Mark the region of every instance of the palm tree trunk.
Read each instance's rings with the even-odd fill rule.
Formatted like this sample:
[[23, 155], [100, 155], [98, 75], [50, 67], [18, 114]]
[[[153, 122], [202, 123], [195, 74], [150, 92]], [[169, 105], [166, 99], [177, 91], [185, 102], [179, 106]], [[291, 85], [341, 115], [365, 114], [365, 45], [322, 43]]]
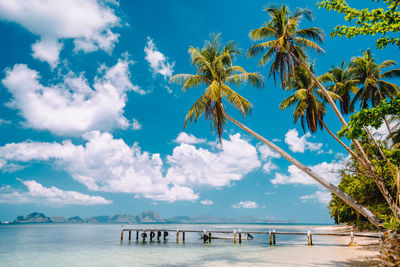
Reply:
[[338, 142], [348, 151], [355, 160], [361, 163], [364, 168], [368, 169], [368, 167], [366, 163], [359, 157], [346, 145], [333, 133], [332, 133], [323, 120], [320, 120], [320, 121], [329, 134]]
[[332, 184], [327, 181], [318, 174], [313, 171], [309, 168], [301, 163], [279, 147], [272, 142], [253, 131], [230, 116], [223, 109], [223, 112], [226, 118], [251, 135], [278, 153], [294, 165], [304, 172], [310, 176], [319, 183], [341, 199], [354, 209], [365, 217], [375, 226], [379, 229], [382, 229], [382, 224], [378, 217], [376, 216], [369, 210], [355, 201], [355, 200]]
[[383, 116], [384, 121], [388, 130], [389, 136], [392, 135], [392, 131], [388, 122], [389, 121], [387, 121], [385, 116]]
[[[323, 92], [326, 98], [332, 107], [337, 116], [344, 126], [347, 126], [347, 122], [345, 120], [326, 89], [325, 88], [312, 72], [305, 63], [301, 61], [290, 51], [291, 56], [295, 59], [296, 63], [305, 69], [312, 78]], [[393, 200], [386, 187], [384, 183], [379, 179], [374, 179], [377, 185], [389, 206], [392, 210], [394, 214], [396, 214], [399, 219], [400, 217], [400, 210]], [[352, 139], [352, 143], [353, 142], [357, 150], [360, 154], [364, 162], [367, 164], [368, 170], [372, 175], [374, 177], [379, 177], [368, 157], [357, 139]], [[375, 139], [371, 136], [373, 140]]]

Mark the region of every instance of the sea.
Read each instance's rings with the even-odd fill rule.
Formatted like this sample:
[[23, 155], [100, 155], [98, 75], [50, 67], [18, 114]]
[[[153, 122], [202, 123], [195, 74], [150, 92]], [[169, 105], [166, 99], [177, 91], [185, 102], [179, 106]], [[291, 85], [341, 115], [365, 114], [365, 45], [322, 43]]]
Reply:
[[[132, 232], [132, 241], [128, 242], [128, 232], [124, 233], [124, 241], [120, 243], [121, 225], [117, 224], [42, 224], [18, 224], [0, 225], [0, 266], [134, 266], [265, 266], [292, 266], [286, 264], [296, 251], [300, 254], [311, 252], [313, 248], [308, 246], [306, 236], [293, 236], [277, 235], [276, 246], [270, 246], [267, 234], [255, 235], [253, 240], [243, 240], [241, 244], [234, 244], [232, 239], [213, 240], [205, 244], [198, 233], [186, 233], [186, 239], [184, 244], [180, 236], [180, 243], [176, 243], [176, 234], [171, 232], [166, 241], [150, 241], [143, 242], [141, 237], [136, 242], [136, 233]], [[124, 225], [125, 228], [140, 228], [192, 230], [223, 230], [262, 231], [267, 232], [274, 229], [281, 232], [299, 232], [316, 231], [322, 225], [283, 225], [261, 224], [141, 224], [139, 225]], [[321, 246], [336, 246], [334, 238], [315, 236], [313, 242]]]

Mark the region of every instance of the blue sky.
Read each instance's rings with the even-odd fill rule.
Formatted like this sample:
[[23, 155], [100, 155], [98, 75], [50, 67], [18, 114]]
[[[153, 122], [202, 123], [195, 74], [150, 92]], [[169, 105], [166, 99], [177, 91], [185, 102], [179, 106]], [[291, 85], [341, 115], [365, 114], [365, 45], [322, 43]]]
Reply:
[[[192, 89], [183, 95], [179, 86], [168, 83], [170, 76], [179, 73], [194, 73], [187, 51], [190, 46], [200, 47], [211, 32], [222, 33], [223, 41], [236, 40], [244, 53], [252, 44], [247, 34], [250, 30], [260, 27], [268, 18], [262, 10], [267, 1], [204, 1], [200, 4], [192, 1], [61, 1], [50, 1], [45, 5], [40, 0], [18, 1], [0, 1], [0, 30], [3, 40], [0, 44], [0, 97], [0, 220], [10, 220], [18, 215], [36, 211], [62, 216], [136, 213], [151, 209], [160, 213], [162, 217], [209, 214], [235, 217], [243, 215], [253, 215], [261, 218], [294, 219], [303, 222], [331, 222], [327, 207], [329, 193], [273, 152], [230, 123], [226, 126], [222, 150], [204, 118], [183, 130], [183, 122], [187, 111], [201, 93], [203, 88]], [[234, 109], [227, 110], [251, 128], [279, 145], [305, 164], [312, 167], [332, 182], [337, 182], [337, 170], [343, 166], [344, 150], [333, 142], [325, 131], [311, 135], [293, 123], [291, 110], [281, 111], [278, 104], [288, 95], [268, 77], [268, 68], [257, 67], [258, 59], [249, 59], [243, 54], [235, 62], [249, 71], [258, 71], [267, 77], [266, 86], [262, 90], [244, 86], [238, 91], [254, 105], [252, 113], [244, 121]], [[321, 75], [332, 67], [361, 54], [361, 50], [371, 48], [378, 62], [398, 57], [398, 49], [391, 47], [377, 51], [373, 37], [359, 37], [351, 39], [329, 37], [329, 33], [335, 25], [343, 23], [342, 16], [316, 8], [315, 1], [285, 1], [293, 9], [298, 6], [309, 8], [316, 13], [314, 22], [303, 22], [302, 27], [319, 26], [326, 34], [326, 41], [322, 46], [327, 53], [320, 55], [310, 54], [316, 63], [316, 72]], [[339, 130], [340, 124], [329, 109], [325, 120], [332, 130]], [[348, 1], [359, 8], [366, 1]]]

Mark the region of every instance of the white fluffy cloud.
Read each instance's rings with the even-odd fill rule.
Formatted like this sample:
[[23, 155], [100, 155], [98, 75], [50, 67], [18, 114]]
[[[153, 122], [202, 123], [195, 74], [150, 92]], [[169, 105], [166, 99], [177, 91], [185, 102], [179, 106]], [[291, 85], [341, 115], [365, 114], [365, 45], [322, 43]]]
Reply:
[[197, 148], [193, 145], [183, 143], [174, 149], [172, 155], [167, 157], [167, 160], [170, 165], [166, 176], [169, 181], [179, 185], [210, 185], [216, 187], [230, 185], [231, 181], [236, 181], [241, 179], [248, 173], [262, 165], [258, 159], [256, 148], [240, 137], [240, 134], [230, 135], [230, 140], [224, 140], [222, 150], [215, 145], [216, 152], [201, 148]]
[[133, 119], [131, 125], [133, 130], [140, 130], [142, 127], [142, 125], [135, 119]]
[[65, 75], [61, 83], [46, 86], [40, 83], [40, 76], [38, 72], [29, 68], [23, 64], [17, 64], [11, 69], [7, 69], [6, 76], [2, 81], [13, 97], [8, 106], [19, 110], [25, 121], [25, 126], [43, 130], [48, 130], [59, 135], [79, 135], [84, 132], [92, 130], [111, 130], [115, 128], [128, 128], [130, 124], [123, 114], [127, 99], [127, 91], [134, 91], [140, 94], [146, 93], [131, 83], [129, 67], [131, 61], [125, 57], [118, 60], [117, 64], [111, 67], [102, 66], [91, 88], [83, 73], [78, 76], [72, 73]]
[[27, 187], [28, 191], [24, 191], [16, 190], [8, 186], [0, 187], [0, 203], [35, 203], [43, 205], [82, 205], [84, 206], [104, 204], [110, 204], [113, 202], [100, 196], [92, 196], [74, 191], [65, 191], [53, 186], [49, 187], [45, 187], [39, 183], [33, 180], [27, 180], [25, 181], [18, 179]]
[[320, 202], [318, 203], [327, 204], [330, 202], [331, 198], [331, 193], [327, 191], [316, 191], [315, 193], [308, 195], [302, 196], [299, 198], [302, 202], [306, 202], [310, 200], [314, 200]]
[[184, 132], [180, 132], [177, 137], [174, 141], [175, 143], [182, 144], [184, 143], [189, 144], [194, 144], [205, 143], [206, 141], [206, 139], [204, 139], [198, 138], [191, 134], [188, 134]]
[[267, 146], [263, 144], [260, 144], [256, 146], [261, 155], [261, 160], [265, 162], [263, 165], [263, 169], [264, 173], [268, 174], [275, 170], [279, 169], [279, 168], [276, 164], [272, 162], [272, 159], [276, 159], [281, 157], [280, 154], [277, 153]]
[[11, 1], [0, 1], [0, 19], [19, 24], [35, 35], [39, 36], [39, 40], [32, 45], [33, 57], [49, 63], [53, 68], [59, 64], [59, 55], [62, 48], [64, 39], [72, 39], [74, 43], [74, 51], [92, 52], [100, 49], [110, 53], [118, 40], [119, 35], [113, 32], [113, 28], [120, 25], [120, 20], [115, 14], [114, 7], [105, 1], [87, 0], [13, 0]]
[[161, 75], [166, 79], [172, 76], [173, 71], [174, 63], [169, 63], [167, 58], [166, 58], [164, 54], [159, 51], [153, 41], [154, 40], [149, 37], [148, 36], [148, 41], [144, 49], [146, 55], [145, 58], [148, 62], [153, 73], [155, 74], [159, 74]]
[[264, 165], [263, 163], [263, 169], [264, 173], [269, 174], [273, 171], [276, 170], [280, 169], [279, 168], [276, 164], [271, 161], [267, 161]]
[[281, 156], [280, 154], [274, 151], [269, 147], [266, 145], [262, 144], [257, 146], [258, 151], [261, 153], [261, 158], [262, 160], [266, 160], [272, 158], [280, 158]]
[[[275, 178], [271, 180], [271, 183], [276, 184], [293, 184], [316, 185], [320, 185], [315, 180], [295, 166], [291, 164], [288, 168], [288, 175], [280, 173], [275, 173]], [[339, 182], [339, 171], [344, 168], [343, 162], [332, 161], [331, 163], [323, 162], [319, 164], [310, 167], [312, 170], [320, 175], [325, 179], [330, 182], [337, 185]]]
[[258, 206], [256, 202], [252, 201], [240, 201], [239, 203], [232, 205], [232, 208], [241, 208], [250, 209], [257, 208]]
[[11, 124], [11, 121], [2, 119], [0, 117], [0, 125], [5, 124]]
[[296, 129], [291, 129], [286, 133], [285, 138], [285, 143], [289, 145], [289, 149], [294, 152], [298, 152], [302, 153], [306, 151], [307, 150], [313, 151], [320, 150], [322, 147], [322, 143], [314, 143], [307, 140], [312, 135], [308, 132], [304, 135], [301, 137], [299, 137], [299, 134]]
[[132, 193], [138, 196], [155, 200], [173, 202], [179, 200], [198, 200], [198, 194], [194, 193], [193, 188], [198, 185], [219, 186], [229, 185], [231, 181], [242, 179], [247, 173], [260, 166], [255, 148], [240, 138], [240, 134], [234, 135], [224, 142], [224, 147], [222, 151], [218, 146], [212, 151], [185, 144], [177, 146], [167, 160], [170, 165], [164, 176], [163, 171], [165, 167], [159, 155], [141, 151], [139, 145], [128, 146], [122, 139], [114, 139], [111, 134], [95, 131], [82, 135], [86, 142], [82, 145], [74, 145], [71, 141], [67, 140], [62, 143], [26, 142], [8, 144], [0, 148], [0, 170], [5, 171], [12, 165], [36, 162], [43, 162], [54, 165], [70, 174], [72, 178], [83, 184], [90, 190], [95, 191]]
[[214, 202], [213, 201], [208, 199], [203, 199], [205, 200], [201, 200], [200, 202], [203, 206], [204, 205], [210, 206], [214, 204]]

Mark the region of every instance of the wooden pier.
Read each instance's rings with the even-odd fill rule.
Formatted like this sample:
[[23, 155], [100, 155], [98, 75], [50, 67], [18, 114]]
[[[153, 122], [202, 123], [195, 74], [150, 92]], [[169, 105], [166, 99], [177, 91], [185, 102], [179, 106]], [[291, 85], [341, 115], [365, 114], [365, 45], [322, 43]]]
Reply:
[[349, 246], [354, 246], [355, 242], [354, 241], [355, 237], [374, 238], [380, 238], [382, 234], [367, 234], [355, 233], [352, 231], [349, 233], [317, 233], [319, 232], [312, 233], [311, 231], [305, 232], [278, 232], [274, 229], [267, 231], [244, 231], [235, 229], [231, 231], [215, 230], [209, 230], [211, 231], [203, 230], [177, 229], [168, 229], [160, 228], [162, 229], [146, 228], [124, 228], [122, 225], [121, 234], [121, 243], [123, 242], [124, 236], [124, 232], [128, 232], [128, 241], [131, 242], [132, 232], [136, 233], [136, 240], [138, 243], [140, 236], [143, 242], [149, 241], [152, 242], [156, 240], [161, 242], [161, 237], [165, 243], [170, 232], [171, 233], [176, 233], [176, 243], [180, 242], [180, 235], [182, 238], [182, 242], [185, 242], [186, 233], [197, 233], [201, 234], [201, 239], [205, 243], [211, 243], [214, 234], [224, 234], [231, 235], [233, 240], [234, 244], [241, 244], [243, 235], [248, 237], [254, 235], [262, 235], [266, 236], [266, 241], [269, 240], [269, 245], [276, 245], [277, 241], [276, 235], [296, 235], [307, 236], [307, 242], [309, 246], [313, 246], [312, 236], [346, 236], [350, 237]]

